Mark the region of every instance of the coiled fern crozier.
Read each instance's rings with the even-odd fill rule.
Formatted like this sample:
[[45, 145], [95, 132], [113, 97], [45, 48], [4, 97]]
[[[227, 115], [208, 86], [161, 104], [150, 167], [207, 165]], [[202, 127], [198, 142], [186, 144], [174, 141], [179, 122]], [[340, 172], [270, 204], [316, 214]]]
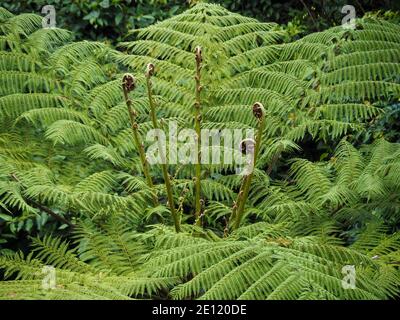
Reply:
[[[0, 266], [5, 278], [0, 283], [0, 299], [395, 299], [399, 294], [400, 232], [400, 144], [380, 138], [369, 144], [360, 144], [356, 138], [364, 135], [366, 127], [383, 113], [384, 107], [400, 99], [400, 25], [369, 18], [358, 19], [354, 30], [335, 27], [294, 40], [276, 23], [265, 23], [230, 12], [218, 5], [199, 3], [186, 12], [143, 29], [135, 30], [115, 49], [98, 42], [74, 42], [72, 34], [64, 29], [42, 29], [42, 17], [34, 14], [15, 15], [0, 7], [0, 231], [9, 232], [4, 239], [20, 231], [30, 234], [32, 249], [28, 254], [12, 251], [0, 240]], [[179, 128], [214, 129], [259, 129], [255, 144], [254, 171], [249, 175], [238, 175], [235, 164], [182, 164], [148, 165], [144, 154], [146, 133], [157, 126], [169, 134], [175, 122]], [[342, 269], [347, 266], [355, 267], [355, 288], [344, 287]], [[45, 266], [54, 266], [56, 274], [55, 288], [43, 287]], [[309, 145], [318, 154], [317, 145], [330, 146], [325, 156], [314, 160], [305, 150]], [[122, 90], [122, 84], [127, 85], [127, 73], [136, 80], [136, 90]], [[262, 106], [260, 118], [253, 116], [252, 106]], [[129, 105], [134, 106], [135, 115], [129, 111]], [[204, 154], [196, 151], [196, 158]]]

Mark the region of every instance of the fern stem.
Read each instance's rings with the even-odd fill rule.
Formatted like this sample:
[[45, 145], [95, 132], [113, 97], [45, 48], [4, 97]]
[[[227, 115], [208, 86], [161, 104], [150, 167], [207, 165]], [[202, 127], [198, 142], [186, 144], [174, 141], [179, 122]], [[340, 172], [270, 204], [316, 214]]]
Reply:
[[243, 215], [245, 206], [248, 196], [253, 176], [256, 163], [262, 140], [262, 136], [265, 125], [265, 113], [262, 104], [257, 102], [253, 106], [253, 112], [254, 116], [258, 119], [258, 128], [256, 136], [252, 164], [253, 167], [249, 173], [245, 175], [238, 197], [236, 204], [234, 206], [232, 214], [233, 222], [232, 229], [237, 229], [240, 225]]
[[[181, 232], [180, 222], [179, 218], [178, 213], [175, 208], [175, 204], [173, 196], [173, 191], [170, 176], [168, 172], [168, 167], [166, 161], [166, 155], [163, 151], [163, 147], [160, 139], [158, 139], [158, 149], [161, 154], [161, 158], [162, 162], [161, 164], [164, 181], [166, 188], [168, 203], [174, 223], [175, 228], [176, 232]], [[149, 63], [145, 76], [146, 76], [147, 92], [149, 101], [151, 118], [154, 129], [159, 129], [159, 126], [156, 114], [155, 105], [153, 97], [152, 88], [151, 78], [154, 73], [154, 65]]]
[[201, 109], [201, 89], [202, 91], [201, 83], [202, 53], [200, 47], [196, 47], [195, 55], [196, 65], [196, 71], [195, 80], [196, 84], [195, 91], [195, 127], [197, 143], [197, 157], [195, 167], [195, 215], [196, 225], [201, 225], [201, 187]]
[[132, 101], [128, 95], [130, 91], [134, 90], [135, 86], [135, 81], [134, 77], [130, 74], [125, 74], [123, 78], [123, 82], [122, 84], [124, 96], [125, 101], [127, 106], [130, 119], [131, 127], [134, 141], [138, 150], [142, 166], [143, 172], [145, 176], [148, 185], [152, 191], [153, 202], [156, 207], [159, 203], [156, 195], [154, 192], [154, 187], [152, 179], [149, 170], [149, 166], [146, 157], [144, 148], [144, 144], [142, 143], [140, 135], [138, 129], [138, 125], [136, 121], [137, 112], [133, 109], [132, 105]]
[[[46, 213], [52, 217], [56, 220], [62, 223], [68, 225], [73, 230], [76, 226], [72, 223], [62, 216], [54, 212], [54, 211], [47, 207], [33, 200], [28, 198], [24, 198], [25, 201], [30, 205]], [[15, 174], [11, 174], [11, 178], [15, 181], [19, 183], [22, 183], [19, 179]]]

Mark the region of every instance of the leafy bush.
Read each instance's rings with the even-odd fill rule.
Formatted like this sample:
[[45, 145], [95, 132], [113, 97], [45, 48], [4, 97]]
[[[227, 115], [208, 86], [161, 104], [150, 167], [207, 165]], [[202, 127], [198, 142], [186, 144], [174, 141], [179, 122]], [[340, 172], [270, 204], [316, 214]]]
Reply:
[[21, 12], [29, 12], [40, 14], [42, 9], [46, 5], [53, 5], [56, 11], [56, 18], [57, 26], [63, 28], [67, 28], [72, 31], [75, 37], [79, 39], [106, 40], [113, 40], [122, 37], [128, 30], [147, 26], [155, 22], [172, 16], [186, 7], [185, 1], [147, 0], [134, 1], [110, 0], [83, 1], [63, 0], [31, 0], [21, 1], [5, 0], [2, 4], [3, 7], [14, 13]]

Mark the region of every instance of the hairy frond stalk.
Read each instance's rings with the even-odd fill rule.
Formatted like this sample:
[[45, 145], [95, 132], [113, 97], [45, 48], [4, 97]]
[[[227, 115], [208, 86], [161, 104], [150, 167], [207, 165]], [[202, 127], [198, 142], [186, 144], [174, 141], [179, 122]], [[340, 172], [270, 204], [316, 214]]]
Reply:
[[233, 208], [231, 219], [233, 219], [233, 224], [232, 228], [235, 229], [239, 228], [243, 215], [245, 206], [248, 196], [257, 160], [258, 155], [262, 141], [262, 136], [265, 125], [265, 112], [264, 108], [262, 104], [257, 101], [253, 106], [253, 115], [257, 118], [258, 124], [258, 128], [255, 141], [254, 152], [252, 155], [252, 169], [249, 173], [245, 175], [242, 185], [239, 192], [237, 200]]
[[197, 159], [195, 167], [195, 213], [196, 225], [201, 225], [201, 194], [201, 137], [201, 88], [202, 90], [201, 83], [202, 53], [200, 47], [196, 47], [195, 55], [196, 65], [196, 71], [195, 80], [196, 84], [195, 91], [195, 127], [197, 143]]
[[[168, 169], [166, 161], [166, 156], [163, 152], [164, 148], [163, 149], [162, 143], [160, 139], [158, 139], [159, 149], [160, 154], [161, 152], [161, 164], [163, 176], [166, 188], [167, 195], [169, 207], [170, 207], [171, 213], [173, 219], [176, 232], [180, 232], [180, 222], [179, 218], [178, 213], [175, 208], [175, 204], [173, 196], [173, 192], [169, 172], [168, 174]], [[147, 92], [149, 101], [151, 118], [154, 129], [159, 129], [159, 126], [156, 114], [155, 105], [153, 97], [152, 88], [151, 78], [154, 73], [154, 64], [148, 64], [146, 74], [145, 73], [147, 88]]]
[[[150, 189], [154, 190], [154, 186], [149, 170], [149, 166], [148, 162], [146, 158], [144, 146], [141, 140], [140, 133], [139, 135], [138, 125], [136, 121], [137, 112], [133, 109], [132, 105], [132, 101], [129, 97], [128, 93], [135, 89], [135, 78], [130, 74], [125, 74], [123, 77], [122, 85], [124, 96], [125, 101], [128, 109], [134, 141], [138, 150], [143, 171], [148, 185]], [[157, 197], [155, 193], [153, 193], [153, 201], [155, 206], [159, 205]]]

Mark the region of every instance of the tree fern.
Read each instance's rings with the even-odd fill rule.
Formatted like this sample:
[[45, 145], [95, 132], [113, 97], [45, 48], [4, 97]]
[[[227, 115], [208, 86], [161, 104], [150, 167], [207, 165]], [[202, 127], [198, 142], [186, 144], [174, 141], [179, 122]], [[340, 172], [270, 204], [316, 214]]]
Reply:
[[[115, 50], [100, 42], [73, 42], [71, 32], [60, 29], [41, 29], [41, 16], [30, 14], [14, 15], [0, 8], [0, 217], [14, 234], [22, 229], [37, 236], [31, 238], [32, 249], [27, 255], [0, 249], [0, 266], [8, 280], [0, 283], [0, 299], [128, 299], [141, 298], [210, 299], [390, 299], [399, 295], [399, 207], [400, 157], [399, 144], [379, 139], [368, 145], [358, 143], [366, 127], [384, 114], [383, 107], [399, 100], [399, 25], [370, 18], [357, 19], [354, 31], [336, 27], [294, 40], [276, 23], [265, 23], [230, 12], [218, 5], [199, 3], [186, 12], [143, 29], [133, 30]], [[250, 179], [237, 174], [235, 164], [198, 165], [169, 163], [164, 166], [146, 166], [144, 151], [148, 145], [142, 138], [152, 127], [159, 127], [168, 134], [171, 122], [179, 128], [215, 129], [219, 132], [225, 129], [258, 129], [255, 167]], [[43, 266], [55, 267], [57, 283], [55, 289], [47, 290], [42, 286]], [[354, 266], [356, 271], [356, 289], [344, 289], [342, 268], [347, 265]], [[328, 150], [319, 160], [307, 156], [307, 144], [322, 146]], [[123, 79], [129, 71], [136, 80], [136, 90], [122, 90]], [[251, 107], [257, 101], [264, 106], [262, 125], [253, 117]], [[234, 229], [229, 219], [236, 204], [240, 206]], [[151, 87], [144, 70], [152, 64]]]

